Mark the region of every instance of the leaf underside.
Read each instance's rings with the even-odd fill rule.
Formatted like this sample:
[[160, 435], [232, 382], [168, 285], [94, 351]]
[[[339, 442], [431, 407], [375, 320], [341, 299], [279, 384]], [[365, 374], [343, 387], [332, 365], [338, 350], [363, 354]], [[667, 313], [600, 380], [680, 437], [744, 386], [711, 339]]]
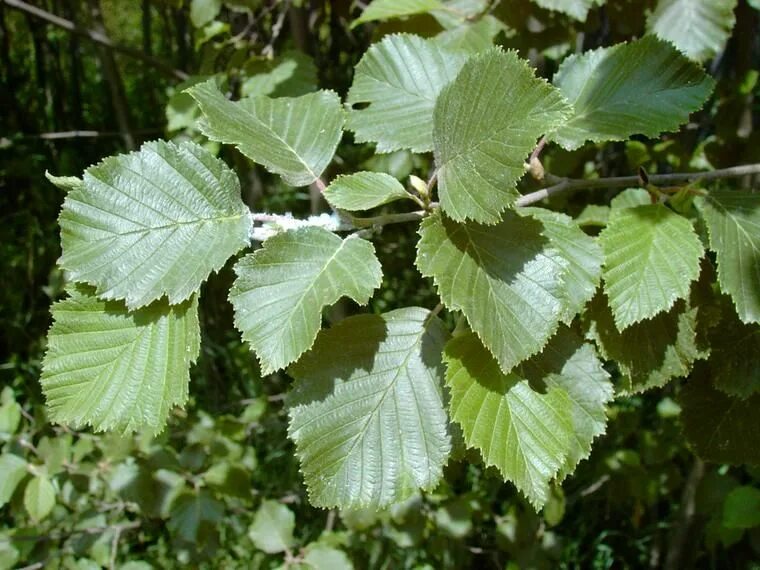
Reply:
[[347, 318], [331, 329], [321, 333], [311, 351], [288, 370], [297, 379], [288, 400], [290, 420], [289, 433], [295, 443], [312, 505], [323, 507], [379, 509], [404, 500], [420, 489], [431, 490], [438, 483], [451, 448], [447, 416], [443, 406], [442, 387], [443, 368], [440, 354], [449, 335], [442, 323], [428, 311], [420, 308], [406, 308], [379, 315], [362, 315]]
[[410, 196], [398, 180], [389, 174], [379, 172], [361, 171], [353, 174], [340, 176], [333, 180], [323, 193], [325, 198], [332, 207], [349, 211], [366, 210], [401, 199], [409, 199]]

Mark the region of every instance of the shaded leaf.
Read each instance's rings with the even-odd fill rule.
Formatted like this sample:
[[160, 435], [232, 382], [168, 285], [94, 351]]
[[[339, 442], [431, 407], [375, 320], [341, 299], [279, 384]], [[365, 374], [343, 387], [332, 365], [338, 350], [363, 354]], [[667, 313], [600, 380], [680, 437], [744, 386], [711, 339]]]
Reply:
[[723, 512], [722, 523], [726, 528], [741, 529], [749, 529], [760, 525], [760, 489], [749, 486], [741, 486], [732, 490], [726, 497], [723, 507]]
[[697, 61], [704, 61], [716, 55], [723, 50], [735, 23], [734, 11], [738, 0], [659, 0], [656, 8], [647, 19], [648, 30], [663, 39], [669, 41], [689, 57]]
[[747, 398], [734, 398], [714, 388], [703, 366], [699, 372], [695, 372], [680, 392], [679, 403], [682, 408], [681, 416], [685, 435], [697, 454], [704, 460], [719, 463], [760, 465], [760, 448], [757, 444], [760, 439], [760, 393], [756, 393]]
[[9, 453], [0, 454], [0, 474], [3, 474], [0, 478], [0, 508], [9, 501], [18, 485], [27, 473], [27, 463], [22, 457]]
[[46, 476], [40, 475], [34, 477], [27, 483], [24, 494], [24, 506], [31, 519], [37, 522], [47, 517], [50, 513], [55, 505], [55, 490], [51, 482]]
[[296, 379], [289, 401], [290, 436], [294, 440], [311, 501], [315, 506], [348, 509], [367, 507], [378, 509], [407, 499], [420, 489], [430, 490], [437, 485], [451, 448], [447, 416], [443, 406], [441, 353], [448, 334], [441, 322], [426, 309], [406, 308], [379, 315], [362, 315], [347, 318], [319, 336], [312, 350], [289, 370]]
[[551, 138], [569, 150], [579, 147], [587, 141], [602, 142], [612, 140], [623, 140], [635, 134], [655, 137], [664, 132], [675, 131], [688, 120], [689, 114], [700, 109], [712, 91], [714, 82], [702, 69], [677, 51], [672, 45], [653, 36], [647, 36], [639, 40], [587, 52], [567, 58], [560, 67], [554, 79], [555, 84], [574, 106], [574, 115]]
[[579, 21], [583, 22], [586, 20], [589, 10], [595, 5], [602, 4], [604, 0], [533, 0], [536, 4], [545, 9], [560, 12], [566, 14]]
[[346, 296], [361, 304], [366, 304], [374, 291], [381, 283], [382, 273], [371, 243], [355, 236], [342, 239], [329, 231], [316, 227], [309, 227], [278, 234], [267, 240], [262, 248], [240, 260], [235, 266], [237, 278], [230, 292], [230, 299], [235, 311], [235, 325], [260, 359], [263, 375], [284, 367], [294, 361], [313, 344], [321, 325], [321, 310]]
[[170, 530], [178, 535], [187, 542], [195, 542], [203, 533], [203, 524], [210, 524], [219, 522], [224, 514], [224, 504], [217, 500], [205, 490], [197, 492], [184, 492], [176, 498], [172, 505], [170, 516], [167, 524]]
[[144, 144], [138, 152], [110, 157], [85, 171], [82, 186], [72, 189], [66, 197], [60, 217], [62, 250], [60, 265], [69, 272], [71, 280], [89, 283], [97, 288], [97, 295], [104, 299], [124, 299], [132, 310], [167, 295], [171, 304], [179, 303], [191, 297], [211, 272], [219, 270], [231, 256], [248, 244], [251, 225], [248, 208], [242, 203], [238, 178], [225, 164], [194, 143], [184, 142], [180, 144], [157, 141]]
[[443, 89], [436, 102], [433, 118], [433, 137], [441, 208], [450, 217], [459, 221], [470, 220], [493, 224], [498, 223], [502, 212], [519, 198], [515, 183], [524, 175], [524, 163], [539, 137], [558, 128], [570, 114], [571, 109], [558, 90], [534, 75], [534, 70], [514, 52], [495, 48], [473, 57], [465, 64], [456, 79]]
[[316, 91], [318, 87], [317, 69], [312, 58], [300, 51], [291, 51], [283, 54], [273, 60], [265, 58], [255, 59], [245, 65], [245, 73], [250, 76], [242, 82], [241, 89], [242, 97], [257, 96], [282, 97], [298, 97]]
[[459, 224], [437, 214], [426, 218], [421, 226], [416, 263], [424, 277], [433, 277], [442, 301], [452, 310], [462, 310], [473, 329], [496, 358], [502, 370], [509, 371], [520, 362], [540, 351], [557, 329], [568, 302], [564, 278], [568, 263], [542, 234], [543, 226], [536, 220], [508, 212], [500, 224], [493, 226], [474, 224]]
[[[415, 152], [425, 152], [433, 150], [433, 109], [441, 89], [455, 78], [467, 58], [467, 54], [446, 49], [434, 41], [406, 34], [388, 36], [368, 49], [357, 66], [352, 85], [347, 96], [347, 102], [351, 107], [347, 121], [347, 129], [354, 132], [356, 142], [376, 142], [378, 153], [386, 153], [401, 149], [410, 149]], [[356, 108], [359, 104], [367, 108]]]
[[606, 228], [599, 234], [599, 242], [604, 252], [605, 264], [603, 273], [604, 287], [618, 329], [622, 330], [634, 324], [671, 308], [676, 300], [686, 298], [689, 294], [691, 282], [699, 278], [700, 260], [704, 252], [701, 242], [689, 220], [675, 213], [662, 204], [650, 204], [642, 206], [613, 210]]
[[122, 302], [98, 300], [89, 287], [79, 286], [72, 289], [68, 298], [54, 304], [52, 310], [54, 322], [48, 334], [48, 348], [43, 361], [43, 369], [40, 381], [46, 398], [51, 420], [77, 427], [91, 425], [96, 431], [111, 430], [125, 432], [148, 428], [155, 433], [162, 431], [172, 407], [184, 404], [188, 396], [189, 366], [199, 356], [200, 338], [196, 296], [180, 305], [171, 306], [164, 299], [130, 313]]
[[268, 170], [281, 176], [286, 183], [293, 186], [304, 186], [312, 183], [320, 176], [332, 159], [337, 145], [341, 138], [344, 116], [339, 97], [332, 91], [320, 91], [292, 98], [284, 97], [274, 99], [262, 96], [245, 98], [236, 102], [228, 101], [212, 80], [191, 87], [188, 92], [198, 103], [205, 117], [200, 126], [203, 133], [212, 140], [232, 145], [253, 161], [264, 166]]

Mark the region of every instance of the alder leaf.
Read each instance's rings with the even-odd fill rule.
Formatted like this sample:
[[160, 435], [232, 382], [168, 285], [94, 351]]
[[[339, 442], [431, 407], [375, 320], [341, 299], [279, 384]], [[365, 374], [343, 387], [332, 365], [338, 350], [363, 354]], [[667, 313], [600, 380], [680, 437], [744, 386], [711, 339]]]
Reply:
[[46, 170], [45, 175], [49, 182], [50, 182], [60, 189], [66, 192], [77, 189], [82, 188], [84, 184], [83, 179], [73, 176], [56, 176], [47, 171]]
[[312, 504], [319, 507], [347, 509], [368, 508], [376, 510], [407, 499], [420, 489], [431, 490], [437, 485], [451, 448], [447, 417], [442, 398], [442, 349], [449, 335], [442, 323], [429, 311], [418, 308], [404, 308], [381, 315], [362, 315], [350, 317], [320, 334], [312, 350], [288, 370], [297, 379], [288, 400], [290, 420], [289, 433], [295, 444]]
[[757, 443], [760, 436], [760, 392], [746, 398], [738, 398], [730, 396], [712, 386], [706, 367], [700, 367], [686, 383], [680, 393], [679, 402], [682, 409], [681, 417], [685, 436], [694, 449], [697, 455], [706, 461], [736, 465], [745, 464], [760, 466], [760, 447]]
[[441, 32], [434, 37], [434, 42], [447, 49], [467, 52], [471, 54], [476, 54], [487, 50], [493, 47], [495, 37], [507, 27], [493, 15], [488, 14], [474, 22], [466, 22], [455, 27]]
[[244, 71], [249, 77], [241, 83], [241, 93], [243, 97], [257, 96], [280, 97], [298, 97], [318, 90], [318, 71], [312, 57], [300, 51], [288, 51], [280, 56], [273, 59], [266, 58], [254, 59], [246, 64]]
[[333, 180], [325, 190], [323, 195], [330, 205], [336, 208], [349, 211], [366, 210], [401, 199], [410, 199], [410, 196], [398, 180], [389, 174], [378, 172], [362, 171], [353, 174], [340, 176]]
[[711, 58], [723, 50], [735, 23], [734, 10], [737, 4], [737, 0], [659, 0], [656, 8], [647, 18], [647, 27], [650, 32], [665, 40], [669, 41], [690, 58], [701, 62]]
[[422, 222], [416, 263], [424, 277], [433, 277], [441, 299], [449, 309], [463, 311], [473, 329], [496, 358], [502, 370], [508, 372], [520, 362], [540, 351], [557, 329], [568, 301], [564, 279], [568, 263], [541, 233], [544, 227], [537, 220], [509, 212], [501, 223], [495, 226], [485, 226], [477, 224], [458, 224], [436, 213]]
[[573, 427], [572, 435], [564, 463], [556, 479], [562, 480], [573, 471], [579, 462], [590, 455], [592, 441], [605, 433], [607, 422], [606, 407], [613, 398], [613, 389], [609, 374], [605, 371], [592, 344], [585, 342], [568, 327], [562, 326], [541, 353], [520, 365], [521, 372], [535, 386], [543, 385], [563, 389], [572, 401], [570, 414]]
[[543, 224], [543, 235], [548, 238], [551, 244], [567, 262], [567, 271], [564, 277], [567, 298], [561, 320], [568, 325], [573, 319], [593, 297], [601, 279], [603, 256], [601, 248], [595, 239], [583, 232], [574, 220], [567, 215], [542, 208], [520, 208], [519, 213], [533, 216]]
[[545, 9], [563, 13], [581, 22], [585, 22], [589, 11], [594, 5], [602, 4], [605, 0], [533, 0], [534, 3]]
[[498, 364], [473, 333], [469, 333], [455, 338], [446, 345], [445, 359], [447, 367], [446, 380], [451, 395], [450, 412], [452, 420], [461, 425], [466, 445], [478, 448], [486, 464], [496, 466], [505, 478], [515, 484], [536, 509], [540, 509], [549, 499], [549, 483], [561, 469], [572, 435], [569, 397], [565, 391], [555, 387], [542, 394], [532, 389], [527, 380], [514, 373], [506, 375], [501, 371]]
[[323, 172], [332, 159], [338, 143], [342, 136], [344, 114], [338, 95], [330, 91], [320, 91], [296, 97], [269, 98], [264, 96], [248, 97], [235, 102], [230, 101], [219, 91], [214, 79], [190, 87], [187, 91], [198, 103], [204, 116], [200, 124], [201, 131], [211, 140], [233, 145], [243, 154], [269, 171], [281, 176], [285, 183], [294, 186], [305, 186], [314, 182]]
[[721, 289], [732, 298], [740, 319], [745, 323], [760, 323], [760, 193], [734, 190], [714, 190], [706, 197], [697, 199], [696, 204], [708, 227], [710, 249], [716, 253], [718, 268], [718, 279]]
[[470, 220], [493, 224], [498, 222], [503, 211], [514, 203], [519, 196], [515, 183], [524, 175], [524, 163], [540, 136], [555, 130], [568, 118], [572, 110], [560, 92], [545, 81], [536, 77], [532, 68], [513, 51], [505, 52], [497, 47], [473, 57], [465, 64], [456, 79], [442, 90], [436, 102], [433, 117], [433, 138], [441, 207], [448, 216], [458, 221]]
[[672, 45], [654, 36], [647, 36], [639, 40], [598, 49], [569, 57], [563, 62], [554, 78], [554, 83], [574, 106], [574, 115], [550, 138], [569, 150], [577, 149], [587, 141], [600, 142], [626, 139], [635, 133], [654, 138], [664, 132], [675, 131], [688, 120], [689, 114], [701, 108], [713, 89], [714, 81], [696, 64], [684, 56]]
[[[433, 150], [433, 111], [436, 100], [441, 89], [455, 78], [468, 57], [465, 53], [446, 49], [434, 41], [407, 34], [386, 36], [382, 41], [371, 46], [357, 65], [352, 85], [347, 96], [347, 104], [351, 106], [348, 116], [346, 128], [354, 132], [356, 142], [375, 142], [377, 153], [386, 153], [408, 148], [414, 152], [427, 152]], [[357, 104], [367, 108], [356, 108]]]
[[82, 186], [72, 188], [66, 197], [60, 217], [62, 253], [59, 263], [69, 274], [71, 280], [90, 284], [96, 287], [98, 296], [104, 299], [123, 299], [131, 310], [143, 306], [165, 295], [173, 305], [191, 297], [211, 272], [219, 270], [230, 257], [248, 244], [251, 225], [248, 209], [241, 200], [239, 183], [233, 171], [198, 145], [190, 142], [176, 143], [157, 141], [144, 144], [138, 152], [110, 157], [85, 171]]
[[688, 376], [696, 360], [708, 358], [709, 354], [697, 341], [697, 308], [690, 307], [683, 301], [678, 301], [671, 309], [652, 318], [630, 326], [621, 332], [617, 329], [605, 296], [600, 292], [588, 306], [585, 316], [589, 330], [587, 335], [596, 342], [603, 357], [616, 362], [621, 374], [621, 383], [616, 390], [619, 395], [630, 395], [665, 385], [674, 378]]
[[366, 304], [374, 291], [381, 284], [382, 272], [371, 243], [354, 235], [343, 239], [320, 227], [307, 227], [278, 234], [268, 239], [262, 248], [240, 260], [235, 266], [237, 278], [230, 292], [230, 300], [235, 310], [235, 325], [260, 359], [263, 373], [268, 374], [292, 363], [313, 344], [321, 325], [321, 310], [346, 296], [361, 304]]
[[351, 26], [352, 28], [368, 22], [380, 20], [387, 20], [426, 13], [445, 7], [439, 0], [372, 0], [363, 11], [360, 17], [355, 20]]
[[676, 300], [687, 298], [691, 282], [699, 278], [700, 260], [704, 253], [703, 247], [690, 221], [659, 203], [628, 208], [613, 210], [607, 226], [599, 235], [599, 241], [604, 252], [605, 264], [603, 274], [604, 286], [617, 328], [621, 331], [634, 324], [671, 308]]
[[54, 304], [52, 309], [53, 323], [48, 334], [48, 349], [44, 357], [40, 381], [45, 395], [51, 420], [78, 428], [90, 425], [97, 431], [114, 430], [125, 433], [147, 428], [156, 433], [162, 431], [172, 407], [184, 404], [188, 396], [189, 368], [199, 354], [200, 338], [196, 296], [179, 305], [169, 305], [165, 299], [131, 312], [120, 301], [104, 301], [97, 298], [90, 287], [79, 285], [69, 290], [69, 297]]

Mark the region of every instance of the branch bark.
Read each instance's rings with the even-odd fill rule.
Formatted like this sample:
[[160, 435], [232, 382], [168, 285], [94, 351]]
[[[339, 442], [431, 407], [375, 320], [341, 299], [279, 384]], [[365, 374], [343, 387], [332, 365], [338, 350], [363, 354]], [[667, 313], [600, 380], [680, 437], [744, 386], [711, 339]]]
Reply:
[[83, 28], [71, 21], [48, 12], [21, 0], [0, 0], [4, 4], [12, 8], [17, 9], [65, 30], [86, 38], [111, 50], [140, 60], [149, 65], [169, 75], [181, 80], [186, 80], [189, 76], [186, 72], [176, 69], [157, 59], [136, 49], [114, 43], [111, 39], [97, 31]]
[[[527, 206], [559, 193], [571, 190], [586, 189], [612, 189], [639, 186], [639, 176], [612, 177], [595, 179], [584, 179], [558, 178], [547, 174], [545, 178], [553, 184], [546, 188], [524, 195], [515, 202], [518, 207]], [[656, 185], [681, 183], [699, 180], [712, 180], [734, 178], [760, 174], [760, 164], [751, 164], [710, 171], [687, 173], [657, 174], [649, 175], [649, 182]]]

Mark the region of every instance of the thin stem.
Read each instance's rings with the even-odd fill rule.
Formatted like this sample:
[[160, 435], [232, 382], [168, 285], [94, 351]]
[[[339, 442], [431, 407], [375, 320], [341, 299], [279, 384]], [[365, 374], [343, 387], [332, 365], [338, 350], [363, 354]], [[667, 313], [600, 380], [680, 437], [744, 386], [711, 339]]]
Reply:
[[[553, 185], [525, 195], [516, 201], [516, 206], [527, 206], [564, 191], [583, 189], [608, 189], [623, 188], [640, 185], [640, 176], [613, 177], [594, 179], [578, 179], [553, 177], [547, 174], [546, 179]], [[649, 175], [649, 184], [669, 184], [687, 182], [699, 180], [710, 180], [734, 178], [750, 175], [760, 174], [760, 164], [751, 164], [710, 171], [687, 173], [657, 174]]]
[[421, 210], [413, 212], [388, 214], [365, 218], [353, 216], [349, 218], [351, 224], [356, 228], [369, 228], [377, 226], [381, 226], [398, 223], [421, 220], [428, 212]]
[[537, 159], [548, 142], [547, 136], [543, 136], [539, 141], [530, 156], [530, 161]]

